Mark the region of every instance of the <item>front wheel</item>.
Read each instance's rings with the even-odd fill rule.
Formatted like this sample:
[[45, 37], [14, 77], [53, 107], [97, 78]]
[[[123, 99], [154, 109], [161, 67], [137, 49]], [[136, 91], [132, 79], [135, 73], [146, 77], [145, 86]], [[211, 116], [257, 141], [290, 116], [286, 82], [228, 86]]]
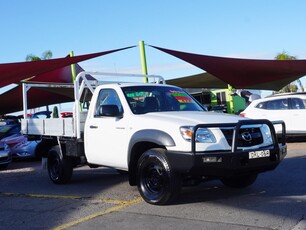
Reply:
[[239, 175], [228, 177], [222, 178], [221, 180], [223, 184], [229, 187], [236, 188], [243, 188], [249, 186], [255, 182], [257, 178], [257, 174], [255, 173], [251, 173], [253, 174]]
[[48, 165], [47, 163], [48, 169], [48, 173], [51, 180], [56, 184], [64, 184], [69, 182], [72, 176], [73, 170], [73, 166], [72, 161], [70, 158], [63, 156], [58, 145], [56, 145], [51, 148], [48, 154]]
[[143, 199], [150, 204], [161, 205], [167, 204], [174, 200], [179, 195], [181, 186], [181, 178], [177, 173], [173, 171], [165, 154], [165, 149], [151, 149], [143, 153], [143, 154], [138, 161], [137, 166], [137, 181], [138, 189]]

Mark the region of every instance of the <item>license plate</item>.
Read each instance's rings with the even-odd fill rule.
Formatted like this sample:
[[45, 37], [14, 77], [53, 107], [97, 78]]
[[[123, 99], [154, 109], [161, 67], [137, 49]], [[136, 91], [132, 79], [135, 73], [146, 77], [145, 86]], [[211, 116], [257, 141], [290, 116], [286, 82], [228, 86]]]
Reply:
[[270, 150], [260, 150], [262, 151], [257, 151], [249, 152], [249, 159], [261, 158], [265, 157], [269, 157], [270, 155]]

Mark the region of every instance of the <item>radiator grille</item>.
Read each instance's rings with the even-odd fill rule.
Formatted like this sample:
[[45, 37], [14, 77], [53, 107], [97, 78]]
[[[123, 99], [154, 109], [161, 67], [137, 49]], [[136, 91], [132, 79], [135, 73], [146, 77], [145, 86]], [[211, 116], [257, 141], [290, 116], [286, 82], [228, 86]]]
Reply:
[[[236, 147], [249, 147], [263, 143], [263, 137], [260, 128], [242, 128], [239, 130], [238, 139], [238, 146]], [[232, 146], [233, 135], [234, 129], [232, 128], [223, 128], [221, 130], [227, 141], [230, 146]]]

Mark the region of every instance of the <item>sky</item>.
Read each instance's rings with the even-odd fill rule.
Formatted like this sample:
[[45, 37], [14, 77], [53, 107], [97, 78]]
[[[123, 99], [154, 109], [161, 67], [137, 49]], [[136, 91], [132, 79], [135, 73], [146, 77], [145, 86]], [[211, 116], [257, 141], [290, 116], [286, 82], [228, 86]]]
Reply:
[[[187, 52], [208, 55], [240, 58], [263, 59], [274, 59], [278, 53], [285, 52], [300, 59], [306, 59], [306, 0], [175, 0], [156, 0], [152, 1], [144, 0], [86, 0], [54, 0], [50, 1], [32, 0], [22, 1], [18, 0], [0, 1], [1, 12], [0, 17], [1, 28], [0, 45], [0, 63], [23, 62], [29, 53], [40, 57], [45, 50], [51, 50], [54, 58], [65, 57], [71, 50], [76, 55], [98, 52], [136, 45], [142, 40], [147, 44]], [[141, 73], [141, 64], [139, 47], [107, 55], [79, 63], [86, 71], [95, 71], [125, 73]], [[181, 60], [146, 45], [146, 53], [148, 73], [160, 75], [167, 79], [175, 78], [200, 73], [204, 71]], [[306, 77], [301, 81], [306, 87]]]

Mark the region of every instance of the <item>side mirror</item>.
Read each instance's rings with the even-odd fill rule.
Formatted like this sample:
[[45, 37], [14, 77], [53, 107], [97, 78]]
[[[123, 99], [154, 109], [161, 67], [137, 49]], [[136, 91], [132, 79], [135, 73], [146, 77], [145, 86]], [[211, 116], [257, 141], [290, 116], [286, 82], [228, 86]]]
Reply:
[[120, 117], [122, 116], [122, 112], [120, 112], [118, 107], [117, 105], [113, 105], [109, 104], [111, 105], [100, 105], [99, 108], [98, 114], [99, 116], [116, 117]]

